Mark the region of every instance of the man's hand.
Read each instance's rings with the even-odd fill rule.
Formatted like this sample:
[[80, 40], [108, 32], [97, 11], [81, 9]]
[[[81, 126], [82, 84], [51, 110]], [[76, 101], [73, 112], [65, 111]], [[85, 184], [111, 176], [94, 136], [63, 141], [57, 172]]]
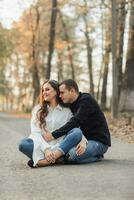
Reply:
[[85, 141], [84, 139], [80, 141], [80, 142], [76, 147], [76, 153], [77, 155], [81, 155], [85, 152], [87, 145], [86, 139]]
[[43, 139], [44, 138], [46, 142], [48, 142], [52, 140], [54, 140], [54, 138], [51, 133], [47, 131], [47, 133], [46, 131], [43, 135]]
[[55, 159], [53, 152], [49, 149], [48, 148], [45, 152], [45, 156], [46, 160], [50, 163], [55, 163], [56, 160]]

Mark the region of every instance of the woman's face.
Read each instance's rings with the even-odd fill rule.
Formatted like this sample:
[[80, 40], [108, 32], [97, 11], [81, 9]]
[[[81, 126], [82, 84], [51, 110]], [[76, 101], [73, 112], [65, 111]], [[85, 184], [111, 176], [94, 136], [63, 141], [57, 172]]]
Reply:
[[44, 84], [42, 90], [43, 88], [43, 97], [45, 101], [50, 102], [55, 99], [56, 101], [56, 96], [57, 96], [56, 92], [52, 86], [48, 83], [46, 83]]

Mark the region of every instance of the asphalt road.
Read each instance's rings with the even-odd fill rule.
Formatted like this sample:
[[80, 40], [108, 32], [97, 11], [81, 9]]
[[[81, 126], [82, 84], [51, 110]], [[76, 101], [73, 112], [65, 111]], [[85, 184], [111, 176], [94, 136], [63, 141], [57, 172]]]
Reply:
[[3, 113], [0, 113], [0, 200], [133, 200], [134, 198], [134, 144], [130, 144], [124, 143], [116, 139], [112, 138], [112, 146], [107, 153], [104, 160], [100, 162], [92, 164], [78, 165], [58, 165], [49, 167], [34, 169], [29, 168], [26, 164], [28, 159], [18, 151], [17, 145], [19, 140], [24, 137], [29, 135], [30, 131], [28, 119], [20, 119], [7, 115]]

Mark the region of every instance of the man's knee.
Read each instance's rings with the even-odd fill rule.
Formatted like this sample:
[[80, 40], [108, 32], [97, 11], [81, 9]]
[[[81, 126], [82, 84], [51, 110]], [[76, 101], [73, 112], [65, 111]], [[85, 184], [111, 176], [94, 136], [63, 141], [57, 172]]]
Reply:
[[79, 142], [82, 138], [82, 132], [80, 128], [75, 128], [71, 130], [70, 134], [72, 134], [72, 135], [74, 139], [74, 140]]
[[73, 128], [72, 131], [73, 132], [80, 134], [82, 134], [82, 130], [79, 128]]

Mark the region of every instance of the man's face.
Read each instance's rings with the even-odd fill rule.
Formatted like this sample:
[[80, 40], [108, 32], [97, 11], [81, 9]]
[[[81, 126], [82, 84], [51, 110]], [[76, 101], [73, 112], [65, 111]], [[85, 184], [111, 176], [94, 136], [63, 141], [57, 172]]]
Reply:
[[60, 92], [60, 96], [63, 102], [66, 103], [71, 103], [72, 101], [72, 91], [67, 89], [65, 85], [64, 84], [59, 87]]

